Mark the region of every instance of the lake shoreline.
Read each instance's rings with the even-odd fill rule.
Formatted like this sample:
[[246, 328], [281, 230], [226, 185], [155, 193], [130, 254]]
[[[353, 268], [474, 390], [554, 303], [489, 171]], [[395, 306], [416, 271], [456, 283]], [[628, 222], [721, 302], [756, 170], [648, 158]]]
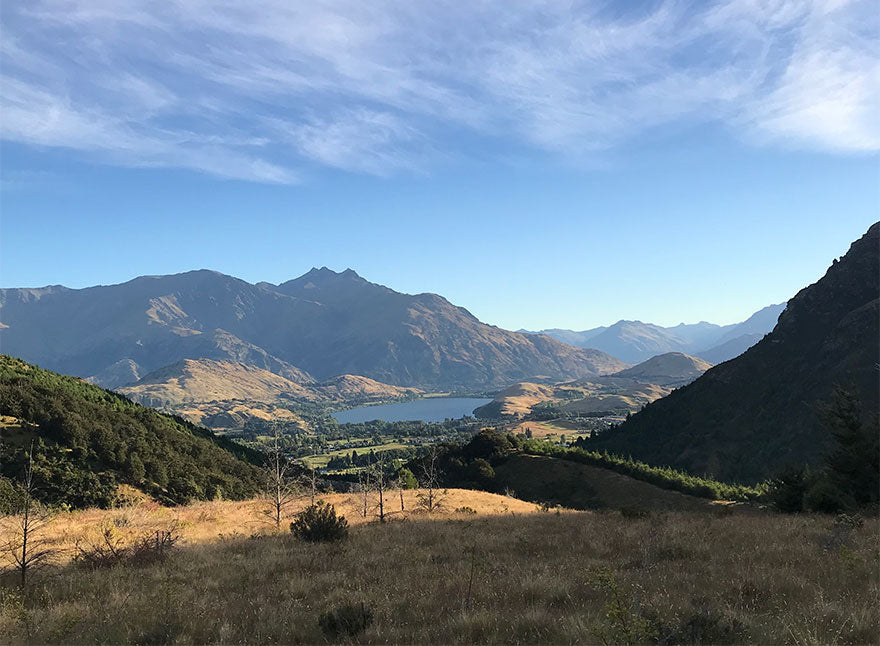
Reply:
[[369, 404], [335, 412], [331, 414], [340, 424], [349, 423], [361, 423], [380, 419], [387, 422], [408, 421], [441, 422], [447, 419], [459, 419], [466, 416], [473, 416], [473, 411], [491, 401], [487, 398], [466, 397], [430, 396], [414, 400], [403, 402], [379, 404]]

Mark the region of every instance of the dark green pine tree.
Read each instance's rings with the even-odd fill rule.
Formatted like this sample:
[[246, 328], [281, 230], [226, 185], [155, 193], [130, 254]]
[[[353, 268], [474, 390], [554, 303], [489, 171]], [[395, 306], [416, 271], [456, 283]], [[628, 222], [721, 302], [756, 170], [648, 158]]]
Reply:
[[850, 497], [860, 506], [876, 505], [880, 496], [880, 432], [877, 415], [873, 413], [871, 421], [866, 422], [857, 398], [849, 392], [840, 388], [836, 388], [830, 402], [820, 410], [820, 419], [836, 440], [837, 446], [826, 458], [829, 478], [839, 490]]

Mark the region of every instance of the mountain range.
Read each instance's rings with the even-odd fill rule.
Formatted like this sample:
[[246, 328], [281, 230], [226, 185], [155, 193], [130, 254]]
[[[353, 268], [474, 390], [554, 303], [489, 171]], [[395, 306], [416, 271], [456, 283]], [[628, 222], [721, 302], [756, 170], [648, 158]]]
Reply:
[[537, 332], [521, 331], [532, 334], [544, 334], [577, 347], [597, 349], [632, 364], [639, 363], [659, 354], [677, 352], [692, 355], [713, 363], [719, 363], [737, 356], [756, 343], [773, 328], [785, 303], [766, 306], [741, 323], [722, 326], [703, 321], [695, 324], [680, 324], [669, 328], [639, 321], [621, 320], [610, 326], [580, 331], [561, 329], [548, 329]]
[[341, 375], [357, 375], [393, 385], [436, 390], [472, 390], [498, 387], [526, 379], [555, 381], [607, 374], [626, 368], [625, 363], [600, 351], [573, 347], [545, 335], [525, 335], [482, 323], [468, 311], [435, 294], [403, 294], [365, 280], [351, 269], [338, 273], [324, 267], [282, 284], [251, 283], [206, 269], [166, 276], [143, 276], [118, 285], [71, 289], [58, 285], [34, 289], [0, 289], [0, 347], [2, 351], [59, 372], [80, 376], [107, 387], [127, 386], [150, 373], [186, 359], [204, 359], [256, 367], [300, 384], [319, 382]]
[[874, 223], [840, 260], [835, 260], [821, 279], [797, 293], [788, 303], [772, 332], [736, 359], [712, 367], [692, 383], [645, 407], [620, 427], [597, 438], [592, 447], [630, 456], [655, 464], [669, 465], [696, 473], [706, 473], [725, 480], [754, 482], [774, 475], [787, 466], [819, 465], [834, 440], [820, 422], [818, 412], [839, 387], [859, 398], [865, 423], [876, 423], [880, 397], [880, 365], [877, 342], [880, 337], [880, 223]]

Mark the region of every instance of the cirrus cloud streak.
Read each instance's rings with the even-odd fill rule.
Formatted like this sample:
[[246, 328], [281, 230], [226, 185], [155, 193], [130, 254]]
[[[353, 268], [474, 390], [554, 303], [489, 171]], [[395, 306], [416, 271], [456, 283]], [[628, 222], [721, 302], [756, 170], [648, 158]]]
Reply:
[[249, 4], [228, 0], [39, 0], [4, 7], [0, 93], [0, 137], [33, 146], [65, 148], [110, 164], [190, 168], [221, 177], [273, 183], [293, 183], [314, 167], [380, 175], [422, 171], [474, 149], [513, 148], [573, 159], [613, 149], [649, 130], [688, 123], [719, 124], [757, 146], [779, 146], [841, 154], [880, 150], [880, 56], [876, 39], [878, 20], [870, 1], [782, 2], [743, 0], [709, 3], [664, 2], [636, 11], [627, 3], [539, 2], [461, 2], [361, 3], [344, 0], [297, 3], [275, 0]]

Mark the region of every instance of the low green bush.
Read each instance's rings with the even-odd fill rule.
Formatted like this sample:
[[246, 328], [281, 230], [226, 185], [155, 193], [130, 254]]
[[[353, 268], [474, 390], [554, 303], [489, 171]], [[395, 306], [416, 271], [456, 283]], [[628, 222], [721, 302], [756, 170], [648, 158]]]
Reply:
[[299, 539], [310, 542], [326, 542], [344, 540], [348, 535], [348, 523], [344, 516], [338, 516], [333, 505], [320, 501], [308, 507], [298, 514], [294, 522], [290, 526], [291, 533]]

